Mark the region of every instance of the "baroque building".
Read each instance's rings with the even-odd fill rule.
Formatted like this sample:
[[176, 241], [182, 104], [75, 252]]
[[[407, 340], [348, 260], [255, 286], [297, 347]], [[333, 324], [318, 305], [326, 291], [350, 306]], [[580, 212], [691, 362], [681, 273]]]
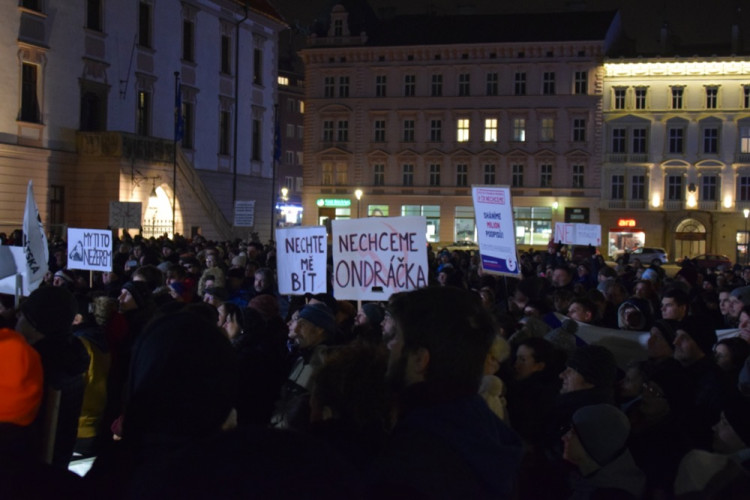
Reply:
[[602, 130], [603, 60], [619, 29], [619, 16], [613, 12], [466, 16], [399, 16], [380, 21], [366, 12], [350, 11], [337, 4], [324, 27], [312, 35], [301, 55], [305, 64], [304, 224], [313, 226], [329, 219], [372, 216], [425, 215], [429, 242], [474, 239], [475, 227], [471, 185], [509, 185], [513, 197], [517, 241], [520, 246], [547, 244], [556, 221], [598, 223], [601, 194]]
[[[0, 193], [4, 232], [21, 226], [26, 183], [32, 178], [43, 222], [51, 233], [64, 234], [65, 227], [103, 228], [110, 225], [110, 202], [140, 202], [142, 210], [130, 227], [133, 233], [141, 225], [145, 236], [201, 233], [210, 238], [246, 237], [250, 230], [270, 235], [273, 188], [273, 127], [277, 88], [277, 34], [286, 26], [266, 0], [167, 0], [113, 1], [13, 0], [0, 6], [0, 59], [5, 67], [0, 83], [5, 98], [0, 106], [0, 171], [4, 177]], [[248, 211], [242, 225], [235, 225], [234, 202], [243, 202]]]

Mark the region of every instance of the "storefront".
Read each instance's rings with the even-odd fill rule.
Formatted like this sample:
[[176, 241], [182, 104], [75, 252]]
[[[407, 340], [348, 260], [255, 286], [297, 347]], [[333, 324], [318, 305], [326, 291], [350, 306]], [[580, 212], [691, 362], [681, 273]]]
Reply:
[[608, 238], [608, 253], [610, 258], [614, 258], [618, 255], [626, 251], [631, 251], [646, 244], [646, 233], [644, 229], [638, 227], [637, 219], [632, 218], [621, 218], [616, 220], [616, 227], [609, 227]]

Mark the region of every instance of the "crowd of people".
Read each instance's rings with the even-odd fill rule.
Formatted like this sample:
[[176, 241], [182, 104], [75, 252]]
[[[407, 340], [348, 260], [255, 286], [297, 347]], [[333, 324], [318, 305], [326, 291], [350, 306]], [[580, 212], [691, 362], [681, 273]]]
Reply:
[[[581, 498], [746, 498], [750, 479], [750, 267], [703, 271], [687, 262], [672, 279], [656, 264], [644, 266], [635, 259], [612, 268], [598, 254], [573, 262], [564, 245], [551, 243], [547, 250], [520, 253], [520, 279], [483, 274], [477, 254], [428, 250], [430, 286], [392, 295], [386, 303], [341, 301], [330, 293], [284, 296], [277, 291], [275, 246], [254, 241], [212, 242], [202, 238], [146, 239], [124, 235], [115, 242], [112, 272], [92, 273], [68, 269], [66, 243], [52, 241], [46, 281], [16, 306], [14, 297], [0, 295], [0, 496], [4, 498], [478, 498], [543, 499]], [[577, 332], [583, 327], [647, 338], [640, 356], [624, 361], [616, 346], [585, 341]], [[67, 471], [71, 460], [96, 457], [84, 478]]]

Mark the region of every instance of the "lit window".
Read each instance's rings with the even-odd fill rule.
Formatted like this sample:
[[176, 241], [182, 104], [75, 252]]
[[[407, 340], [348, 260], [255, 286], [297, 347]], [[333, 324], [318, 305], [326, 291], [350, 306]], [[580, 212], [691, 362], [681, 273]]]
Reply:
[[459, 119], [457, 125], [457, 142], [469, 142], [469, 135], [470, 119]]
[[289, 78], [287, 77], [282, 76], [278, 76], [277, 81], [278, 85], [288, 86], [289, 84]]
[[486, 142], [497, 142], [497, 119], [485, 119], [485, 123], [484, 140]]
[[526, 123], [524, 118], [514, 118], [513, 121], [513, 136], [512, 134], [513, 141], [521, 142], [525, 142]]
[[542, 141], [554, 141], [554, 119], [550, 117], [546, 117], [541, 119], [541, 133], [540, 137]]

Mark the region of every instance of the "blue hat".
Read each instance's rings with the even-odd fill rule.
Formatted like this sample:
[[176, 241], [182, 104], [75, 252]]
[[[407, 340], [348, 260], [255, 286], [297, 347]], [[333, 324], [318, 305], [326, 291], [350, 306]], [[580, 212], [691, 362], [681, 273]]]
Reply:
[[314, 325], [323, 329], [328, 334], [334, 333], [336, 329], [336, 322], [334, 316], [329, 307], [322, 303], [306, 304], [299, 312], [299, 318], [308, 321]]

